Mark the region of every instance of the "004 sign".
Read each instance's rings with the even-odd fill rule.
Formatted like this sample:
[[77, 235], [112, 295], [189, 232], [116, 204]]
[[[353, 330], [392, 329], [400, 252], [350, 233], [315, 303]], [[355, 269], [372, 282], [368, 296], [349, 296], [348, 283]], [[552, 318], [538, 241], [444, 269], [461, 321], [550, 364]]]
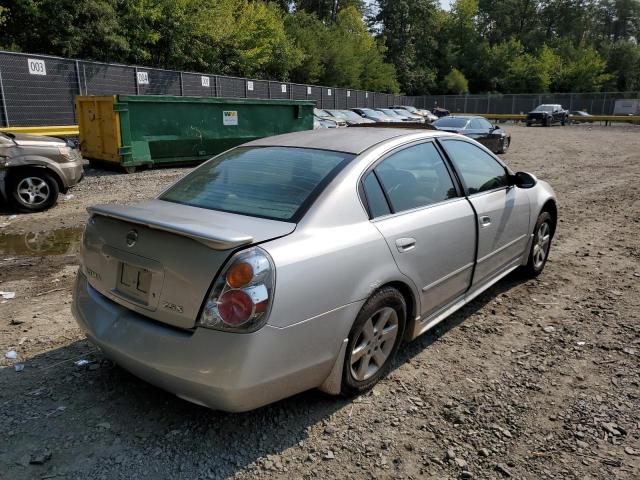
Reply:
[[28, 68], [29, 74], [36, 75], [46, 75], [46, 68], [44, 60], [34, 59], [28, 58]]

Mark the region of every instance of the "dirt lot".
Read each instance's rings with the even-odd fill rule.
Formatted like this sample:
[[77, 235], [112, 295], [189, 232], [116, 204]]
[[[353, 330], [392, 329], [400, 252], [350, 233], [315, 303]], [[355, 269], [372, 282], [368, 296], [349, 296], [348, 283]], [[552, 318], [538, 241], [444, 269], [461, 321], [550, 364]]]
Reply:
[[[528, 128], [507, 126], [514, 139], [506, 160], [514, 169], [530, 171], [551, 182], [559, 196], [561, 217], [547, 269], [536, 281], [510, 276], [433, 331], [404, 347], [392, 373], [371, 392], [354, 400], [337, 399], [314, 390], [247, 414], [224, 414], [190, 404], [142, 382], [103, 358], [81, 335], [69, 311], [72, 284], [77, 265], [77, 241], [87, 205], [102, 202], [127, 202], [152, 196], [185, 171], [177, 169], [122, 175], [89, 170], [86, 180], [49, 213], [0, 218], [0, 290], [17, 294], [0, 305], [0, 478], [245, 478], [269, 476], [275, 478], [419, 478], [640, 479], [640, 128], [628, 127], [580, 127]], [[17, 351], [17, 359], [4, 358], [9, 350]]]

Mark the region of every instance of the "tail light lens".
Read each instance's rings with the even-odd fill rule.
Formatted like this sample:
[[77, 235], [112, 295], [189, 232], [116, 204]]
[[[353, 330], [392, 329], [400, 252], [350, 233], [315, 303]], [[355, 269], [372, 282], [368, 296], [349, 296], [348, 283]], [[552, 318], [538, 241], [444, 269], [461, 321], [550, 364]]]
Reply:
[[266, 324], [272, 304], [275, 280], [275, 270], [272, 259], [267, 252], [258, 247], [254, 247], [235, 254], [215, 281], [207, 298], [197, 323], [197, 326], [219, 330], [243, 333], [249, 333], [257, 330]]

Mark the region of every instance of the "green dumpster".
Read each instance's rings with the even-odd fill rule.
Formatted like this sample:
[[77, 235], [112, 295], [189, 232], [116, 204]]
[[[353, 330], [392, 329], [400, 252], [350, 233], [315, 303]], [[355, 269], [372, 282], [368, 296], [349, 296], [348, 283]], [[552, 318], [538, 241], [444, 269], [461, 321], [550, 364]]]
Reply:
[[312, 129], [315, 102], [287, 100], [232, 99], [195, 97], [153, 96], [77, 96], [76, 103], [81, 151], [86, 158], [118, 165], [128, 171], [134, 171], [138, 166], [203, 161], [229, 148], [255, 139], [278, 134]]

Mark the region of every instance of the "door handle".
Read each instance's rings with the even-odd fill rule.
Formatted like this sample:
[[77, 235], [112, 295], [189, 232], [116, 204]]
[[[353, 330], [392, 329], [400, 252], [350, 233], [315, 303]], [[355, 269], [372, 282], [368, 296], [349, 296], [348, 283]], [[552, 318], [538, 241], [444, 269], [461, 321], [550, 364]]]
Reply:
[[481, 227], [483, 228], [487, 227], [491, 225], [491, 217], [487, 216], [482, 216], [480, 219]]
[[413, 238], [400, 238], [396, 240], [396, 246], [399, 252], [402, 253], [406, 252], [415, 248], [416, 244], [416, 240]]

